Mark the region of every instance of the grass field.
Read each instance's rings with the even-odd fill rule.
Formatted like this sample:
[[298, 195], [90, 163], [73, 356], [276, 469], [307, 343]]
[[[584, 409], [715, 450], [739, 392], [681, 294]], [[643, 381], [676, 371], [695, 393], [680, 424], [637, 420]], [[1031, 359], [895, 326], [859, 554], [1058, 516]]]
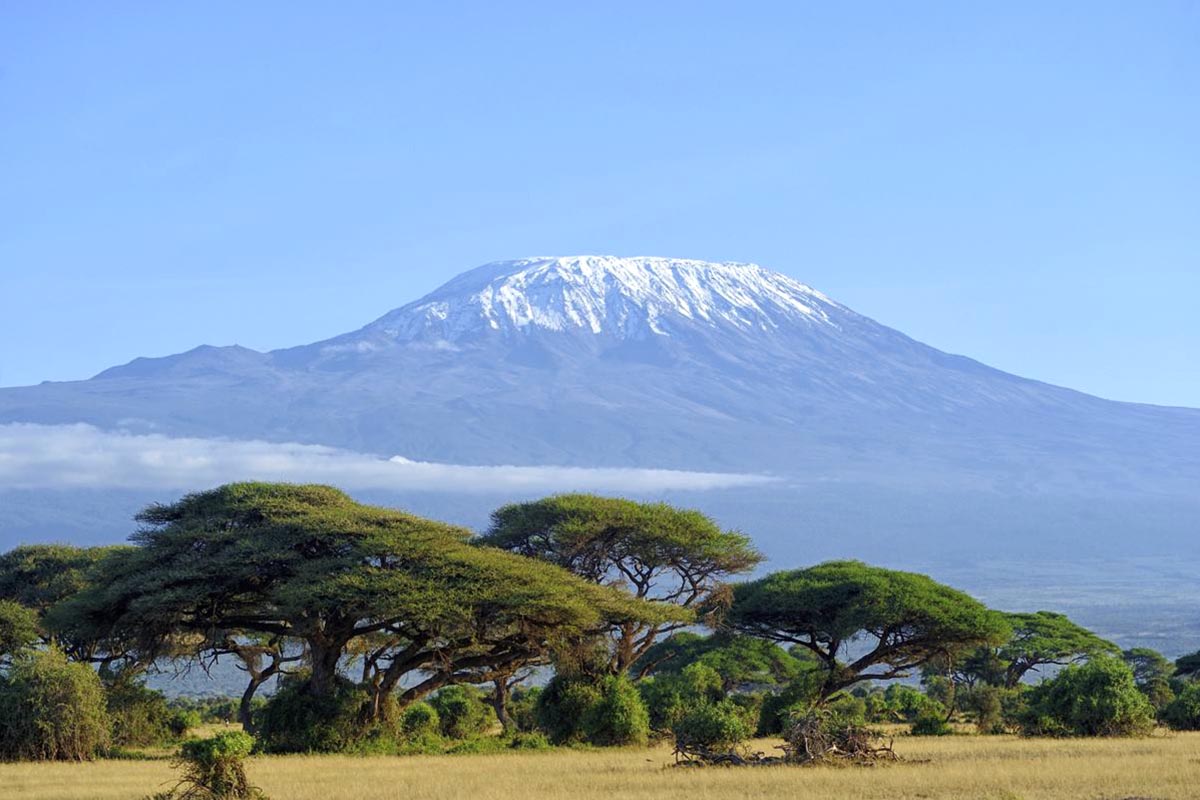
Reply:
[[[526, 798], [680, 800], [783, 797], [804, 800], [1058, 800], [1077, 798], [1115, 800], [1131, 797], [1181, 800], [1200, 797], [1200, 734], [1174, 734], [1134, 740], [1024, 740], [1012, 737], [897, 738], [896, 749], [905, 762], [872, 768], [791, 767], [673, 769], [669, 749], [569, 750], [483, 755], [390, 757], [259, 757], [250, 761], [249, 776], [274, 800], [522, 800]], [[165, 760], [105, 761], [87, 764], [0, 764], [0, 798], [7, 800], [135, 800], [172, 784], [172, 770]]]

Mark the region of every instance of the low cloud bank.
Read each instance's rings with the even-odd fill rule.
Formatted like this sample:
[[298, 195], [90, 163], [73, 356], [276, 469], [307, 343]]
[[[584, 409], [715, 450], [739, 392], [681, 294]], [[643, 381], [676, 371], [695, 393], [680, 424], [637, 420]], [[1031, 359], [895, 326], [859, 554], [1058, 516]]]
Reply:
[[544, 466], [474, 466], [412, 461], [399, 456], [388, 459], [327, 446], [108, 432], [87, 424], [53, 425], [16, 423], [0, 425], [0, 489], [129, 488], [199, 489], [237, 480], [259, 480], [326, 483], [345, 488], [468, 492], [543, 491], [652, 492], [666, 490], [708, 490], [758, 485], [774, 480], [760, 475], [625, 468], [587, 468]]

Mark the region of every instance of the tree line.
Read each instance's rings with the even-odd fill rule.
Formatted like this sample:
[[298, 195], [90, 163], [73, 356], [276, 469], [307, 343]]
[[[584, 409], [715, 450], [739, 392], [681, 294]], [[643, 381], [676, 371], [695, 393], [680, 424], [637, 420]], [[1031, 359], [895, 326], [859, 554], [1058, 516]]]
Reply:
[[[483, 534], [391, 509], [365, 505], [328, 486], [239, 482], [143, 509], [128, 546], [24, 545], [0, 556], [0, 758], [87, 758], [151, 738], [182, 735], [198, 720], [198, 708], [175, 707], [142, 684], [148, 672], [234, 662], [246, 676], [235, 717], [264, 751], [425, 751], [436, 748], [638, 743], [661, 734], [718, 748], [781, 731], [791, 717], [814, 710], [853, 722], [906, 722], [917, 733], [946, 733], [952, 721], [970, 720], [983, 732], [1019, 731], [1038, 735], [1117, 735], [1143, 732], [1158, 722], [1200, 729], [1200, 653], [1171, 662], [1152, 650], [1125, 651], [1054, 612], [1003, 613], [927, 576], [841, 560], [740, 581], [764, 560], [749, 538], [694, 510], [575, 493], [501, 507]], [[1059, 672], [1034, 685], [1047, 667]]]

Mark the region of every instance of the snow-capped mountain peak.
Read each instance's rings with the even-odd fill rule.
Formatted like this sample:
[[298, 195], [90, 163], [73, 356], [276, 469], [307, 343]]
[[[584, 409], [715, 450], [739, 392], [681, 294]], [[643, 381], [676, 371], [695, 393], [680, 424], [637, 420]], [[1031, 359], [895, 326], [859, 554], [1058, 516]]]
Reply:
[[425, 297], [388, 314], [367, 327], [366, 332], [396, 341], [437, 340], [455, 342], [495, 331], [506, 333], [574, 330], [621, 338], [670, 335], [696, 325], [745, 331], [770, 330], [794, 324], [835, 325], [833, 316], [846, 310], [817, 291], [789, 277], [753, 264], [711, 262], [653, 257], [575, 256], [567, 257], [539, 257], [491, 263], [461, 275]]

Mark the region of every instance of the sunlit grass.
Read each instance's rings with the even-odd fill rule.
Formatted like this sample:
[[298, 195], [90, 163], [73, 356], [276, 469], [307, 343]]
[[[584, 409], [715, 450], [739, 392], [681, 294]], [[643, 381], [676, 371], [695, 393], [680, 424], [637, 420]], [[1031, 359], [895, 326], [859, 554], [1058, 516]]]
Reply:
[[[905, 762], [871, 768], [725, 768], [673, 769], [669, 748], [613, 750], [565, 750], [458, 756], [376, 757], [309, 756], [253, 758], [249, 765], [250, 778], [276, 800], [523, 800], [527, 798], [561, 798], [565, 800], [740, 798], [788, 797], [803, 800], [1061, 800], [1065, 798], [1116, 800], [1133, 796], [1183, 800], [1200, 796], [1200, 734], [1177, 734], [1130, 740], [1026, 740], [1013, 737], [958, 736], [939, 738], [898, 737], [894, 746]], [[0, 796], [6, 800], [134, 800], [172, 784], [173, 773], [167, 760], [147, 761], [105, 761], [88, 764], [0, 764]], [[758, 742], [753, 746], [769, 752], [773, 742]]]

